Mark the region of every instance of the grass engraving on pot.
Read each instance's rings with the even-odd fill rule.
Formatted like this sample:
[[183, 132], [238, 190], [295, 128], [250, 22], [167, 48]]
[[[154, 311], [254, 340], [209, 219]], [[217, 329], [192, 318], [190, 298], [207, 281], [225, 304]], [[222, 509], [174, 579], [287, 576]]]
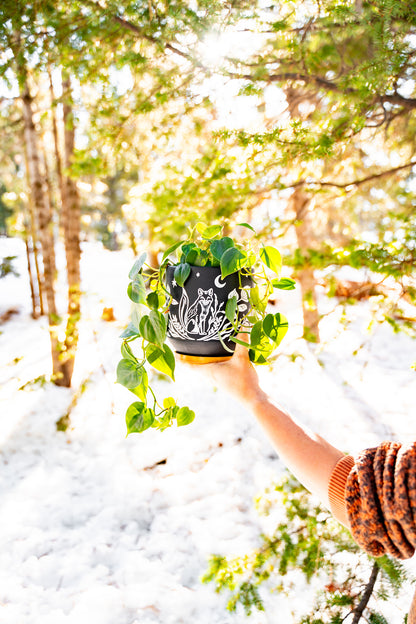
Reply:
[[[269, 299], [275, 288], [289, 290], [295, 287], [294, 279], [281, 278], [282, 260], [278, 250], [257, 240], [254, 229], [248, 224], [238, 224], [252, 232], [251, 238], [240, 240], [223, 235], [223, 226], [197, 223], [186, 240], [178, 241], [164, 252], [159, 268], [147, 266], [145, 252], [138, 258], [129, 273], [130, 281], [127, 293], [132, 302], [131, 321], [122, 334], [121, 359], [117, 368], [117, 381], [131, 391], [138, 399], [129, 406], [126, 413], [127, 434], [144, 431], [151, 427], [163, 430], [172, 425], [183, 426], [191, 423], [196, 415], [190, 408], [178, 406], [173, 396], [166, 398], [160, 403], [149, 383], [147, 365], [174, 380], [175, 360], [174, 350], [178, 357], [202, 364], [231, 358], [237, 343], [248, 349], [250, 360], [256, 364], [267, 364], [288, 330], [288, 320], [280, 313], [270, 313], [267, 308]], [[249, 335], [247, 343], [236, 337], [241, 332]]]

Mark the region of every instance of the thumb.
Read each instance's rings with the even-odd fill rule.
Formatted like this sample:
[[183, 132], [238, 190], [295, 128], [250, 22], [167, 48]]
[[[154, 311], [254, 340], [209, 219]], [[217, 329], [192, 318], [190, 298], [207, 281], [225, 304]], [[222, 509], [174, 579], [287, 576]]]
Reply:
[[[236, 357], [248, 357], [248, 348], [240, 344], [236, 343], [235, 354]], [[250, 336], [248, 332], [241, 332], [241, 331], [237, 334], [236, 338], [242, 342], [246, 343], [248, 346], [250, 342]]]

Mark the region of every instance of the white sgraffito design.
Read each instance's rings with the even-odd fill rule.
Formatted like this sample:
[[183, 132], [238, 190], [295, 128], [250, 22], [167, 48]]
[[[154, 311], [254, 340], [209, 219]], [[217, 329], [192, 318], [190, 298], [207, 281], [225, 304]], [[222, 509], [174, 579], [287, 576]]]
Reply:
[[[213, 289], [204, 290], [199, 288], [195, 301], [190, 302], [187, 292], [183, 289], [181, 298], [178, 305], [177, 314], [175, 309], [171, 309], [169, 314], [168, 335], [173, 338], [179, 338], [188, 340], [205, 341], [215, 340], [220, 341], [219, 333], [222, 340], [229, 337], [233, 332], [232, 326], [225, 315], [224, 303], [219, 303], [218, 298]], [[242, 291], [239, 298], [239, 292], [235, 288], [228, 296], [228, 300], [236, 295], [238, 299], [238, 310], [243, 313], [248, 310], [248, 305]]]
[[219, 288], [221, 288], [225, 287], [225, 283], [221, 281], [221, 275], [218, 275], [215, 279], [214, 281], [215, 285]]
[[239, 312], [244, 313], [248, 311], [249, 301], [249, 296], [247, 290], [243, 289], [242, 288], [240, 295], [240, 301], [238, 301], [238, 308]]

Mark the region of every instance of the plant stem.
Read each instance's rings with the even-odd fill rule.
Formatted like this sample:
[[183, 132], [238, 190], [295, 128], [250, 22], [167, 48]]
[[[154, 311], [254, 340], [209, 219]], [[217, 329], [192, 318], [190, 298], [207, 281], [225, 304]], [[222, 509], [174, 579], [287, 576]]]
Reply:
[[149, 385], [148, 387], [148, 391], [149, 389], [153, 397], [154, 401], [154, 405], [153, 410], [155, 411], [157, 405], [160, 409], [161, 407], [158, 403], [155, 395], [151, 387]]

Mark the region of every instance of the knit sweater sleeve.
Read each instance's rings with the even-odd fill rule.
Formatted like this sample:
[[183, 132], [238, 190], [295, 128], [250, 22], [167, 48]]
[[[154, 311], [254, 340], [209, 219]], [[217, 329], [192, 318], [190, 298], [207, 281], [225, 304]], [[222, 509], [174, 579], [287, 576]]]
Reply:
[[346, 482], [345, 499], [350, 528], [355, 541], [367, 552], [376, 557], [386, 554], [402, 559], [410, 558], [414, 553], [416, 546], [416, 442], [405, 447], [395, 442], [384, 442], [377, 447], [368, 449], [359, 454]]
[[368, 553], [376, 557], [386, 554], [402, 559], [412, 557], [416, 547], [416, 442], [405, 447], [395, 442], [384, 442], [377, 447], [363, 450], [355, 460], [348, 456], [340, 460], [332, 473], [329, 486], [329, 496], [332, 511], [336, 517], [347, 514], [349, 527], [355, 541]]
[[[402, 559], [412, 557], [416, 548], [416, 442], [406, 447], [394, 442], [385, 442], [377, 447], [363, 450], [354, 461], [349, 455], [339, 460], [332, 473], [329, 484], [329, 497], [331, 509], [336, 517], [342, 521], [346, 517], [354, 540], [369, 554], [377, 557], [386, 554]], [[416, 593], [415, 591], [407, 622], [411, 624], [416, 624]]]

